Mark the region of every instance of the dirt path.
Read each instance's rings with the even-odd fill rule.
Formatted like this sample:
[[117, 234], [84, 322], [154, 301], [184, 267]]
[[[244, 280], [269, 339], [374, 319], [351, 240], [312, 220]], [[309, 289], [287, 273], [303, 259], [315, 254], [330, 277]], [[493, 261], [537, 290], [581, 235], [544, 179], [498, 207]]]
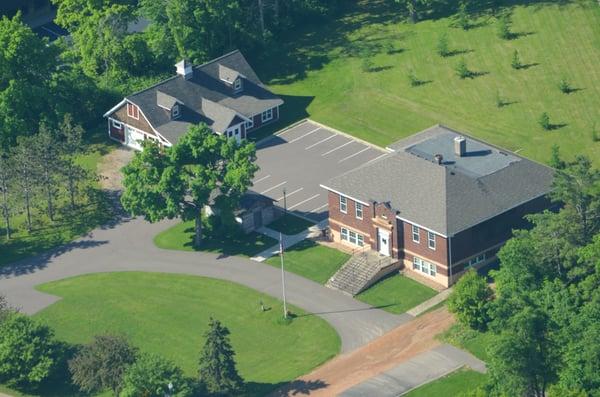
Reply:
[[364, 381], [380, 374], [417, 355], [440, 345], [441, 343], [435, 339], [435, 335], [448, 329], [455, 321], [445, 307], [428, 313], [392, 330], [386, 334], [365, 346], [348, 354], [342, 355], [336, 358], [303, 377], [275, 392], [272, 396], [295, 396], [299, 395], [322, 396], [334, 396]]
[[98, 165], [98, 173], [101, 177], [100, 182], [101, 188], [111, 191], [120, 191], [122, 188], [122, 175], [120, 170], [130, 161], [133, 156], [133, 150], [123, 147], [119, 147], [104, 156]]

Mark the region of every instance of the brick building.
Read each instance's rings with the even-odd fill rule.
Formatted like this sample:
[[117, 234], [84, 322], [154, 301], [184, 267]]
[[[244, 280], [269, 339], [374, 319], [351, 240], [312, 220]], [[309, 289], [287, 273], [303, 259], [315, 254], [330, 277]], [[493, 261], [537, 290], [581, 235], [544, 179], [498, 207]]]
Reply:
[[444, 286], [450, 286], [467, 268], [484, 266], [495, 259], [497, 251], [511, 235], [513, 229], [525, 227], [524, 215], [544, 210], [551, 205], [547, 197], [552, 185], [553, 169], [442, 126], [438, 125], [390, 145], [388, 155], [332, 179], [321, 187], [328, 190], [330, 228], [334, 241], [355, 247], [369, 247], [382, 255], [397, 258], [408, 271], [416, 272]]

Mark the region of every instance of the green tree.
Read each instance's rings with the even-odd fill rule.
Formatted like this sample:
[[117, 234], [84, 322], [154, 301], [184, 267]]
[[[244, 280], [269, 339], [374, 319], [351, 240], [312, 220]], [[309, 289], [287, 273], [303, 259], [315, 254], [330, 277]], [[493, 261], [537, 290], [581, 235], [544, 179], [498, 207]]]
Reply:
[[466, 1], [460, 1], [457, 16], [457, 25], [463, 29], [464, 30], [469, 30], [471, 26], [470, 20], [469, 17], [468, 9]]
[[61, 160], [60, 165], [62, 174], [66, 180], [66, 185], [69, 196], [70, 206], [73, 211], [76, 207], [76, 199], [80, 183], [88, 178], [89, 176], [85, 169], [78, 164], [77, 160], [78, 156], [83, 150], [83, 143], [82, 139], [83, 133], [83, 128], [79, 125], [74, 124], [71, 114], [65, 114], [63, 119], [59, 127], [59, 133], [62, 139], [62, 144], [60, 148], [61, 156]]
[[474, 74], [468, 68], [466, 61], [463, 57], [457, 64], [455, 68], [455, 71], [458, 77], [462, 79], [468, 78], [472, 76]]
[[566, 77], [563, 77], [560, 81], [558, 85], [559, 90], [563, 93], [566, 94], [570, 94], [573, 90], [573, 89], [569, 81]]
[[46, 125], [42, 122], [38, 133], [32, 136], [33, 140], [32, 153], [32, 162], [35, 168], [34, 173], [36, 183], [43, 189], [46, 202], [46, 207], [48, 216], [51, 221], [54, 221], [55, 209], [55, 202], [58, 191], [57, 179], [59, 167], [59, 148], [53, 135]]
[[443, 33], [439, 35], [437, 43], [437, 53], [442, 57], [446, 57], [450, 55], [448, 37], [447, 33]]
[[35, 196], [36, 192], [35, 176], [36, 176], [35, 170], [34, 147], [35, 141], [33, 137], [27, 136], [17, 138], [17, 144], [12, 150], [12, 154], [14, 161], [15, 182], [18, 190], [23, 198], [26, 217], [26, 222], [28, 231], [32, 231], [32, 202]]
[[489, 320], [488, 306], [493, 294], [484, 277], [478, 275], [476, 271], [471, 269], [462, 276], [453, 288], [453, 291], [448, 300], [448, 307], [449, 311], [455, 314], [459, 322], [473, 329], [484, 331]]
[[511, 62], [511, 66], [513, 69], [518, 70], [522, 68], [523, 67], [522, 63], [520, 59], [519, 52], [516, 50], [514, 50]]
[[5, 233], [7, 241], [11, 239], [11, 218], [13, 210], [13, 194], [12, 190], [14, 183], [14, 169], [8, 154], [4, 154], [0, 152], [0, 208], [5, 225]]
[[52, 375], [60, 361], [61, 348], [54, 338], [52, 330], [46, 326], [39, 324], [32, 319], [22, 314], [12, 313], [5, 318], [0, 324], [0, 379], [12, 386], [21, 387], [37, 387]]
[[123, 386], [123, 377], [128, 368], [136, 361], [137, 353], [137, 349], [129, 344], [129, 343], [124, 337], [115, 335], [97, 335], [90, 343], [81, 347], [68, 364], [73, 383], [82, 391], [88, 393], [94, 393], [101, 392], [107, 389], [111, 391], [117, 397]]
[[497, 33], [498, 37], [505, 40], [509, 40], [513, 38], [513, 34], [511, 31], [512, 21], [512, 17], [510, 13], [506, 12], [498, 18]]
[[210, 393], [227, 395], [231, 395], [240, 390], [243, 381], [236, 369], [235, 357], [235, 353], [229, 341], [229, 330], [217, 320], [211, 318], [209, 322], [209, 328], [205, 335], [205, 344], [200, 359], [200, 380]]
[[594, 235], [600, 232], [600, 172], [592, 166], [591, 162], [586, 156], [578, 155], [573, 163], [570, 163], [566, 168], [557, 171], [555, 177], [551, 194], [551, 198], [556, 202], [564, 203], [566, 207], [571, 209], [574, 217], [573, 222], [581, 225], [581, 239], [582, 245], [590, 241]]
[[[167, 395], [174, 397], [185, 397], [193, 395], [193, 390], [188, 379], [185, 378], [181, 369], [171, 362], [155, 354], [142, 354], [135, 363], [128, 368], [124, 376], [123, 383], [123, 388], [120, 394], [121, 397], [136, 397], [140, 396], [149, 397], [163, 397]], [[168, 389], [171, 384], [172, 390]]]
[[543, 112], [538, 120], [538, 124], [545, 130], [549, 130], [552, 129], [552, 125], [550, 121], [550, 118], [547, 112]]
[[565, 161], [561, 159], [560, 153], [560, 149], [558, 145], [554, 144], [551, 149], [551, 158], [549, 164], [552, 167], [558, 170], [563, 169], [564, 169], [566, 165]]
[[186, 220], [195, 220], [195, 231], [194, 246], [200, 247], [202, 239], [202, 210], [208, 203], [213, 191], [224, 209], [235, 207], [252, 182], [253, 177], [258, 168], [254, 163], [256, 159], [256, 150], [254, 144], [246, 142], [239, 144], [234, 140], [215, 134], [204, 124], [191, 127], [174, 147], [161, 149], [153, 143], [145, 142], [143, 151], [136, 154], [130, 164], [123, 169], [125, 191], [120, 199], [125, 209], [135, 215], [142, 215], [152, 222], [179, 216]]
[[493, 386], [500, 395], [516, 395], [544, 397], [548, 386], [556, 379], [556, 367], [558, 363], [557, 357], [558, 349], [552, 342], [551, 335], [552, 326], [544, 313], [539, 310], [528, 307], [514, 314], [501, 325], [503, 329], [496, 338], [494, 338], [488, 349], [490, 359], [488, 363], [489, 374]]

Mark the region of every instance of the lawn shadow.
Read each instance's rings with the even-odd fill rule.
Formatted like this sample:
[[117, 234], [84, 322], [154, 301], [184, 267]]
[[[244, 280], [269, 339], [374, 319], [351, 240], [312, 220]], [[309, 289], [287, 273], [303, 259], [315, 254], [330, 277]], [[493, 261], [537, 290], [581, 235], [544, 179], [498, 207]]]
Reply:
[[366, 308], [354, 309], [341, 310], [325, 312], [316, 312], [301, 314], [296, 317], [305, 317], [318, 315], [336, 314], [345, 313], [357, 312], [382, 309], [398, 305], [398, 303], [387, 304], [367, 307]]
[[509, 100], [501, 99], [498, 104], [498, 107], [501, 108], [507, 107], [511, 105], [519, 103], [519, 101], [515, 100]]
[[567, 94], [577, 93], [577, 92], [585, 90], [585, 88], [571, 87], [567, 87], [569, 88], [565, 89], [564, 93]]
[[393, 66], [389, 65], [387, 66], [378, 66], [370, 68], [367, 71], [370, 73], [375, 73], [387, 70], [393, 69]]
[[452, 50], [446, 53], [444, 57], [452, 57], [454, 56], [466, 54], [474, 52], [474, 50], [470, 49], [459, 49], [455, 50]]
[[509, 40], [516, 40], [522, 37], [524, 37], [536, 34], [536, 32], [530, 31], [528, 31], [524, 32], [510, 32], [507, 38]]
[[270, 136], [284, 128], [309, 117], [307, 109], [314, 99], [314, 96], [306, 96], [280, 95], [278, 96], [285, 102], [280, 108], [280, 118], [271, 124], [265, 126], [254, 132], [250, 132], [248, 138], [252, 141], [257, 142], [257, 147], [262, 145], [261, 139], [262, 140]]
[[319, 379], [320, 380], [295, 380], [281, 386], [267, 395], [270, 397], [281, 397], [303, 395], [311, 395], [313, 391], [324, 389], [330, 385], [324, 381]]
[[548, 126], [547, 130], [552, 131], [560, 129], [564, 127], [568, 126], [568, 123], [552, 123]]
[[256, 255], [264, 250], [277, 244], [277, 241], [261, 234], [256, 232], [245, 234], [241, 231], [237, 234], [233, 235], [221, 235], [209, 236], [203, 235], [201, 246], [199, 248], [195, 247], [193, 241], [195, 232], [193, 227], [184, 229], [184, 233], [189, 234], [189, 240], [182, 245], [198, 252], [209, 252], [218, 254], [217, 259], [224, 259], [231, 256], [242, 256], [251, 257]]
[[534, 62], [532, 63], [525, 64], [519, 65], [520, 66], [516, 69], [522, 70], [526, 70], [533, 67], [541, 65], [537, 62]]
[[468, 71], [468, 73], [463, 77], [460, 78], [463, 79], [473, 79], [484, 76], [490, 74], [489, 72], [485, 71]]

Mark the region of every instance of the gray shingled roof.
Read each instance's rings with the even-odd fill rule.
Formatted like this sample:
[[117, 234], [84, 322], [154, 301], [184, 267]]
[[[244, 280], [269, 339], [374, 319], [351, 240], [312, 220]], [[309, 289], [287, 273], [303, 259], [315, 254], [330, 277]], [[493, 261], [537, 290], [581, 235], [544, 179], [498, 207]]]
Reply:
[[183, 103], [176, 98], [170, 95], [166, 94], [159, 90], [156, 90], [157, 104], [160, 107], [170, 110], [172, 109], [174, 105], [178, 103], [183, 104]]
[[[126, 99], [140, 107], [150, 124], [171, 142], [176, 143], [179, 137], [185, 133], [190, 126], [201, 121], [207, 123], [216, 133], [221, 133], [228, 127], [230, 122], [253, 116], [271, 108], [282, 105], [283, 101], [266, 88], [241, 53], [236, 50], [219, 58], [193, 68], [193, 76], [187, 80], [182, 76], [176, 75], [152, 87], [126, 97]], [[219, 70], [221, 66], [236, 72], [245, 79], [243, 91], [236, 94], [232, 93], [231, 88], [219, 78]], [[176, 120], [171, 120], [170, 113], [158, 105], [157, 92], [175, 98], [184, 104], [181, 108], [181, 116]], [[217, 105], [210, 107], [210, 114], [205, 113], [202, 106], [207, 100]], [[231, 111], [237, 114], [237, 118], [230, 118]], [[215, 106], [222, 107], [220, 111], [215, 111]]]
[[232, 83], [239, 77], [245, 78], [245, 76], [244, 76], [237, 71], [229, 68], [221, 64], [219, 64], [219, 78], [226, 81], [230, 83]]
[[[380, 159], [334, 178], [323, 186], [364, 202], [388, 202], [400, 217], [446, 236], [450, 236], [509, 210], [523, 203], [548, 193], [551, 189], [553, 170], [545, 166], [441, 126], [436, 126], [390, 145], [389, 149], [395, 151]], [[460, 135], [467, 137], [467, 156], [456, 159], [453, 153], [453, 138]], [[438, 153], [444, 153], [444, 162], [438, 165], [433, 156]]]

